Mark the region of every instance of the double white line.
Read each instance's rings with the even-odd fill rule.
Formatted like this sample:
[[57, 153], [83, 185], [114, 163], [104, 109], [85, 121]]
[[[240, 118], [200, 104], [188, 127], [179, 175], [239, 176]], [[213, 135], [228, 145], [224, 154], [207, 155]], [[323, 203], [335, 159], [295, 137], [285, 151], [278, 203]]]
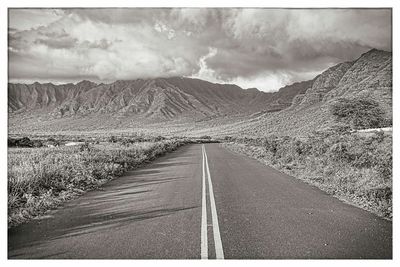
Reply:
[[202, 180], [202, 209], [201, 232], [201, 259], [208, 259], [208, 243], [207, 232], [208, 234], [207, 225], [207, 212], [206, 189], [206, 176], [208, 176], [208, 187], [210, 203], [211, 211], [212, 224], [214, 240], [215, 248], [216, 259], [224, 259], [224, 255], [220, 233], [216, 208], [214, 196], [212, 183], [209, 169], [208, 162], [207, 154], [204, 145], [202, 145], [202, 169], [203, 173]]

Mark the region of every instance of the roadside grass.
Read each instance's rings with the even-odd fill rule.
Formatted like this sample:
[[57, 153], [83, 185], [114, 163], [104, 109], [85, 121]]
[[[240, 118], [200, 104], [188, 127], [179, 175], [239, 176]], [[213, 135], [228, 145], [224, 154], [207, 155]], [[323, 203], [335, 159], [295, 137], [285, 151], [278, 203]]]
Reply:
[[282, 137], [271, 136], [257, 139], [228, 137], [223, 145], [231, 150], [254, 158], [281, 171], [304, 181], [346, 202], [362, 208], [389, 220], [392, 220], [392, 136], [377, 132], [367, 136], [363, 136], [356, 133], [342, 133], [333, 131], [315, 132], [307, 138], [301, 139], [286, 136]]
[[59, 147], [49, 148], [45, 147], [37, 148], [9, 148], [8, 153], [8, 226], [12, 227], [40, 215], [63, 202], [86, 191], [99, 187], [107, 181], [122, 175], [126, 171], [137, 167], [179, 147], [189, 141], [185, 139], [171, 139], [152, 142], [124, 143], [104, 143], [71, 147]]

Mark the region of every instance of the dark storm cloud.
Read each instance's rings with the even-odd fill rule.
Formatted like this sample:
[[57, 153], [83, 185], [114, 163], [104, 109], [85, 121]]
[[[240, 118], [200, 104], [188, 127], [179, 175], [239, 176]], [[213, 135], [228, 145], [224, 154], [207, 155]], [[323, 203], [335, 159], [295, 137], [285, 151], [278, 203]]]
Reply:
[[[381, 49], [391, 51], [391, 9], [385, 9], [185, 9], [167, 8], [149, 9], [135, 8], [137, 9], [106, 9], [18, 10], [10, 12], [9, 38], [10, 78], [15, 79], [77, 79], [95, 77], [99, 80], [129, 79], [179, 75], [196, 77], [218, 82], [233, 82], [243, 87], [257, 87], [264, 90], [275, 90], [287, 83], [311, 78], [328, 67], [336, 63], [354, 59], [371, 48]], [[30, 67], [21, 67], [28, 62]]]

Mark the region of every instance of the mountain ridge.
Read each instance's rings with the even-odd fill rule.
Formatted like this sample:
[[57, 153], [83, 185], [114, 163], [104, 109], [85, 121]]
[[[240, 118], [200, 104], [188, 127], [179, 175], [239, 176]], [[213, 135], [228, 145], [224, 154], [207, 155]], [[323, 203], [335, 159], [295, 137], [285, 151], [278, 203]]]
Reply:
[[260, 135], [273, 133], [286, 134], [295, 134], [306, 133], [319, 128], [329, 127], [334, 122], [328, 110], [332, 102], [339, 98], [373, 98], [384, 110], [388, 118], [392, 116], [392, 52], [372, 49], [355, 60], [337, 64], [327, 69], [311, 80], [294, 83], [281, 88], [276, 92], [263, 92], [256, 89], [243, 89], [233, 84], [218, 84], [198, 79], [179, 77], [127, 80], [118, 80], [109, 84], [98, 84], [85, 80], [75, 84], [55, 85], [51, 83], [17, 84], [8, 83], [9, 100], [8, 104], [11, 129], [21, 129], [28, 128], [33, 131], [48, 125], [48, 129], [94, 129], [154, 127], [159, 130], [161, 124], [175, 131], [196, 131], [200, 133], [210, 133]]
[[202, 116], [206, 117], [239, 113], [250, 113], [263, 110], [270, 101], [272, 105], [280, 104], [279, 109], [287, 107], [296, 93], [294, 89], [289, 94], [283, 90], [281, 100], [279, 92], [269, 93], [253, 89], [247, 90], [233, 84], [219, 84], [197, 79], [181, 77], [127, 80], [120, 80], [107, 84], [98, 84], [90, 81], [84, 80], [74, 84], [69, 83], [57, 85], [50, 83], [16, 84], [8, 83], [9, 101], [9, 113], [16, 114], [31, 111], [43, 111], [49, 113], [54, 117], [58, 118], [66, 116], [81, 115], [92, 113], [116, 113], [120, 115], [132, 115], [146, 118], [150, 117], [171, 119], [179, 115], [190, 115], [196, 117]]
[[390, 121], [392, 117], [392, 53], [376, 49], [372, 49], [353, 61], [340, 63], [326, 70], [314, 78], [311, 87], [306, 90], [304, 94], [297, 94], [293, 99], [291, 106], [273, 114], [269, 113], [263, 114], [253, 119], [249, 122], [233, 125], [228, 129], [219, 129], [218, 131], [225, 134], [236, 134], [248, 136], [250, 135], [255, 136], [273, 134], [300, 136], [306, 135], [316, 130], [327, 129], [335, 125], [335, 120], [330, 111], [331, 107], [338, 98], [355, 99], [369, 99], [377, 102], [384, 113], [384, 117]]

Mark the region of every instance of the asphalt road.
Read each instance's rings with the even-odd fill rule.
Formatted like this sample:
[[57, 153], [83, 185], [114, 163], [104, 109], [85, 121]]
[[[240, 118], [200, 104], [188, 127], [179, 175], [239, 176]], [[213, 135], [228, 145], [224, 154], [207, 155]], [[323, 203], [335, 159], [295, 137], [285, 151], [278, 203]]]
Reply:
[[346, 204], [317, 189], [244, 156], [229, 151], [216, 144], [206, 144], [203, 150], [202, 145], [189, 145], [160, 158], [143, 168], [136, 170], [108, 183], [99, 190], [89, 192], [41, 218], [8, 230], [8, 257], [28, 259], [34, 258], [91, 259], [97, 258], [116, 259], [198, 259], [202, 258], [249, 259], [356, 258], [392, 258], [392, 223], [360, 209]]

